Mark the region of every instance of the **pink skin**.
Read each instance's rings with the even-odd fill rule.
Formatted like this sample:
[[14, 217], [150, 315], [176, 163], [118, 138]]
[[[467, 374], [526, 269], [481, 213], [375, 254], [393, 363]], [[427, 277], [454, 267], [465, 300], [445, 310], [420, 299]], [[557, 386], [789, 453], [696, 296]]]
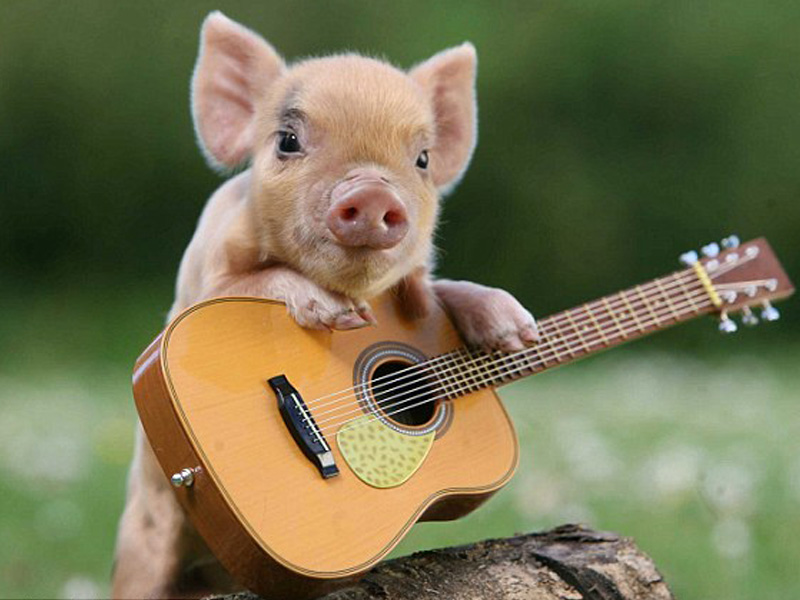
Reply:
[[437, 280], [432, 284], [436, 295], [445, 306], [465, 340], [471, 345], [488, 350], [499, 350], [507, 352], [520, 351], [538, 341], [538, 330], [533, 316], [510, 294], [503, 290], [463, 281]]
[[376, 249], [388, 249], [397, 245], [405, 236], [409, 227], [407, 211], [402, 201], [387, 179], [381, 176], [380, 172], [370, 169], [357, 169], [348, 174], [333, 190], [331, 194], [332, 203], [326, 218], [326, 224], [338, 242], [345, 246], [359, 247], [364, 246]]
[[[421, 289], [415, 290], [415, 294], [404, 296], [408, 312], [421, 316], [427, 312], [425, 306], [431, 295], [442, 303], [454, 321], [462, 336], [469, 345], [489, 350], [518, 351], [538, 341], [538, 331], [534, 317], [507, 291], [464, 281], [438, 280], [431, 282], [425, 274], [419, 274], [419, 280], [410, 283]], [[314, 329], [345, 330], [361, 328], [376, 322], [368, 303], [351, 299], [344, 295], [326, 290], [305, 277], [286, 267], [274, 266], [224, 284], [225, 295], [252, 295], [277, 299], [285, 302], [290, 313], [301, 326]]]
[[301, 326], [312, 329], [344, 330], [357, 329], [377, 322], [368, 304], [362, 301], [355, 301], [341, 294], [326, 290], [292, 269], [280, 266], [273, 266], [240, 278], [224, 285], [225, 295], [239, 295], [265, 297], [283, 301], [292, 316]]

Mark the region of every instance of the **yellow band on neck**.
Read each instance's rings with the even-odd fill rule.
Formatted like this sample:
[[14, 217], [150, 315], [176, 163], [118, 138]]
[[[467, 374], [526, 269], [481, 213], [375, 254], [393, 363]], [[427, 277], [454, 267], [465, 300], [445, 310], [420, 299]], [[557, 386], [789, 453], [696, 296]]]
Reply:
[[722, 301], [713, 284], [707, 272], [699, 260], [693, 266], [698, 278], [709, 296], [713, 304], [718, 308], [722, 306]]

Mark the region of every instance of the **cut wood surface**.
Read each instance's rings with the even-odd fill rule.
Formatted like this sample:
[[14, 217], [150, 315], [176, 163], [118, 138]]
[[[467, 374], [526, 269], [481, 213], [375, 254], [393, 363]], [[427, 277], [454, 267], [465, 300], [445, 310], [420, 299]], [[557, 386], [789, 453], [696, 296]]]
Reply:
[[[599, 532], [577, 525], [563, 525], [552, 530], [502, 539], [488, 540], [469, 545], [427, 551], [384, 562], [374, 568], [355, 586], [324, 596], [324, 600], [364, 600], [373, 599], [410, 600], [476, 599], [519, 600], [666, 600], [674, 598], [651, 559], [640, 551], [631, 539], [608, 532]], [[217, 600], [259, 600], [258, 596], [248, 593], [217, 596]]]

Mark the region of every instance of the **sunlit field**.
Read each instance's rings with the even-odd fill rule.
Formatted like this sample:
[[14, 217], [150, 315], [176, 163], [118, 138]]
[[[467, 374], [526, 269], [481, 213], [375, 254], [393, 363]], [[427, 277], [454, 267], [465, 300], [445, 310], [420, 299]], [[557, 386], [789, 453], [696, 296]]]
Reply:
[[[797, 566], [800, 562], [800, 425], [798, 353], [783, 357], [736, 351], [703, 360], [656, 350], [644, 342], [508, 387], [501, 393], [519, 429], [523, 459], [514, 481], [474, 515], [457, 522], [416, 527], [394, 554], [547, 528], [566, 522], [579, 522], [631, 536], [652, 556], [679, 597], [685, 600], [800, 598]], [[98, 357], [74, 369], [51, 367], [42, 373], [18, 356], [1, 372], [0, 389], [0, 595], [9, 598], [92, 598], [107, 595], [115, 526], [123, 503], [125, 474], [132, 448], [134, 416], [127, 366]]]

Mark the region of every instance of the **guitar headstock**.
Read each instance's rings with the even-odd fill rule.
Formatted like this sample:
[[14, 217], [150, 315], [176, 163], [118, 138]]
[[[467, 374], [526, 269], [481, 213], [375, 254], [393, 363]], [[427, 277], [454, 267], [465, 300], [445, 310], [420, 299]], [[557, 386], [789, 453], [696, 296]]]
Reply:
[[[720, 313], [720, 330], [727, 333], [736, 332], [737, 326], [729, 317], [730, 313], [741, 312], [743, 324], [751, 326], [757, 324], [759, 320], [776, 321], [780, 315], [771, 303], [789, 296], [795, 289], [765, 238], [759, 238], [740, 244], [738, 237], [733, 235], [722, 240], [722, 244], [711, 243], [702, 248], [702, 258], [693, 250], [680, 256], [682, 263], [692, 266], [699, 261], [709, 278], [711, 288], [718, 298], [717, 309]], [[761, 307], [759, 316], [753, 311], [753, 307]]]

